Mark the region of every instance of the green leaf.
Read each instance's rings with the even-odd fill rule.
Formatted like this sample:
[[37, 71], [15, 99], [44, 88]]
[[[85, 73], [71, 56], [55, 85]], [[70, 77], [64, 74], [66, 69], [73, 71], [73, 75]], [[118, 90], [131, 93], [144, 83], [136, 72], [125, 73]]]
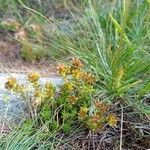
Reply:
[[148, 0], [147, 1], [150, 5], [150, 0]]
[[109, 15], [109, 16], [117, 31], [122, 34], [127, 42], [130, 43], [129, 39], [128, 39], [123, 30], [115, 18], [110, 14]]
[[121, 86], [121, 80], [124, 74], [124, 70], [122, 66], [118, 71], [116, 79], [116, 86], [117, 88]]
[[148, 115], [150, 115], [150, 106], [146, 104], [141, 104], [140, 102], [141, 110], [142, 112]]
[[139, 95], [142, 96], [149, 92], [150, 92], [150, 79], [145, 85], [139, 92]]
[[120, 94], [125, 92], [131, 88], [136, 86], [138, 84], [142, 82], [142, 80], [137, 80], [139, 81], [136, 81], [130, 84], [124, 86], [118, 89], [117, 93]]

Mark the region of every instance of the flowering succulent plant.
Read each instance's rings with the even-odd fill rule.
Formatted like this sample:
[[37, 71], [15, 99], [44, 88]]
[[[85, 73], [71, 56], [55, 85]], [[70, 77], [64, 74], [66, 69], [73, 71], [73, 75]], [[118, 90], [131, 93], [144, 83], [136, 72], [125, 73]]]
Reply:
[[[80, 122], [84, 124], [88, 128], [91, 130], [102, 130], [107, 124], [113, 128], [117, 123], [117, 118], [114, 113], [109, 113], [110, 105], [98, 99], [96, 101], [95, 98], [96, 88], [95, 90], [96, 77], [88, 72], [84, 71], [83, 67], [84, 65], [82, 61], [77, 58], [73, 58], [70, 65], [60, 64], [57, 68], [58, 72], [63, 79], [64, 80], [63, 84], [59, 88], [59, 95], [57, 96], [56, 88], [54, 86], [51, 82], [47, 81], [43, 87], [39, 83], [40, 74], [32, 72], [27, 75], [27, 79], [32, 86], [34, 90], [32, 98], [33, 109], [37, 108], [37, 113], [39, 113], [40, 120], [43, 122], [48, 122], [51, 118], [53, 123], [49, 125], [50, 130], [53, 130], [55, 128], [62, 127], [63, 132], [69, 132], [74, 122]], [[16, 78], [10, 78], [6, 83], [6, 88], [15, 92], [25, 94], [25, 85], [18, 84]]]

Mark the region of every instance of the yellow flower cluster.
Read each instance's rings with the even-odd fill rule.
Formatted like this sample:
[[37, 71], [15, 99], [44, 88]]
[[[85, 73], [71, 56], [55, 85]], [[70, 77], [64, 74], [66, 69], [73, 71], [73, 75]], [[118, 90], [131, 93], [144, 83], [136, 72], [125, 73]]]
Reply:
[[[92, 94], [94, 91], [93, 85], [95, 84], [96, 80], [95, 76], [89, 73], [83, 71], [83, 63], [77, 58], [73, 58], [71, 62], [71, 66], [70, 67], [63, 64], [59, 65], [58, 68], [59, 74], [64, 77], [64, 83], [62, 87], [61, 86], [61, 91], [65, 93], [65, 94], [69, 93], [67, 99], [69, 103], [70, 104], [76, 107], [80, 107], [80, 109], [78, 113], [78, 117], [83, 121], [85, 121], [89, 128], [93, 129], [94, 130], [103, 129], [105, 124], [108, 123], [108, 125], [114, 127], [117, 123], [117, 119], [115, 115], [114, 114], [110, 114], [109, 116], [109, 105], [99, 100], [95, 100], [93, 104], [95, 109], [94, 112], [90, 113], [87, 112], [90, 110], [90, 107], [87, 107], [86, 103], [82, 102], [84, 101], [88, 101], [84, 99], [88, 94]], [[88, 97], [88, 100], [89, 102], [90, 100]]]
[[107, 118], [109, 126], [113, 127], [116, 126], [117, 122], [117, 118], [115, 114], [112, 114], [108, 115], [108, 120]]
[[[82, 82], [84, 82], [90, 85], [92, 85], [96, 82], [96, 78], [91, 74], [83, 71], [83, 66], [84, 66], [82, 62], [77, 58], [73, 58], [71, 62], [71, 66], [70, 67], [64, 64], [59, 64], [57, 68], [57, 69], [59, 73], [64, 79], [65, 76], [65, 79], [68, 77], [72, 79], [78, 80]], [[69, 85], [71, 84], [67, 82], [66, 84]], [[71, 89], [70, 87], [69, 89]]]
[[22, 93], [22, 95], [25, 91], [24, 85], [22, 85], [18, 84], [16, 78], [12, 77], [10, 79], [9, 77], [5, 84], [5, 88], [9, 90], [11, 90], [18, 93]]
[[95, 130], [101, 130], [103, 129], [106, 122], [107, 122], [109, 126], [114, 127], [116, 126], [117, 122], [117, 118], [115, 114], [108, 114], [109, 107], [106, 103], [102, 103], [102, 102], [97, 100], [97, 101], [94, 102], [94, 104], [95, 108], [96, 108], [94, 112], [90, 115], [87, 114], [88, 110], [88, 108], [86, 107], [81, 107], [80, 110], [79, 114], [78, 114], [80, 119], [84, 120], [90, 129]]
[[63, 77], [67, 75], [68, 71], [68, 67], [64, 64], [59, 64], [57, 68], [59, 74]]
[[73, 90], [74, 86], [74, 84], [70, 81], [65, 81], [63, 87], [62, 85], [62, 90], [67, 90], [65, 91], [71, 92]]
[[87, 116], [88, 108], [86, 107], [81, 107], [79, 112], [79, 116], [82, 120], [83, 119]]
[[90, 118], [88, 122], [91, 124], [91, 128], [94, 130], [100, 130], [98, 129], [102, 130], [103, 128], [103, 121], [104, 119], [101, 113], [97, 112], [93, 114]]
[[108, 111], [109, 109], [108, 105], [105, 104], [98, 100], [97, 99], [94, 103], [95, 107], [100, 111], [103, 112], [103, 113]]
[[80, 79], [83, 73], [80, 69], [74, 68], [70, 70], [70, 74], [71, 74], [73, 78], [78, 79]]
[[12, 78], [9, 78], [5, 84], [5, 87], [10, 90], [14, 88], [16, 86], [17, 82], [16, 78], [10, 77]]
[[69, 96], [68, 99], [70, 104], [74, 104], [77, 103], [78, 99], [78, 97], [74, 96]]
[[36, 89], [34, 93], [34, 97], [37, 97], [35, 98], [41, 97], [41, 91], [37, 89]]
[[84, 66], [80, 59], [76, 58], [73, 58], [71, 64], [72, 62], [73, 67], [80, 68], [82, 68]]
[[[52, 85], [48, 80], [45, 84], [44, 88], [40, 87], [39, 83], [38, 83], [40, 76], [39, 74], [35, 72], [32, 72], [27, 75], [27, 80], [31, 82], [32, 86], [34, 91], [32, 99], [33, 99], [35, 103], [36, 101], [37, 100], [47, 98], [53, 98], [55, 93], [55, 89], [53, 85]], [[17, 93], [25, 94], [25, 89], [27, 90], [28, 88], [23, 85], [18, 84], [16, 78], [10, 77], [12, 78], [8, 78], [7, 82], [5, 83], [5, 87], [6, 89], [11, 90]]]
[[81, 79], [90, 84], [94, 84], [96, 82], [96, 78], [92, 75], [87, 73], [83, 73], [81, 77]]
[[45, 96], [48, 98], [52, 98], [54, 95], [55, 89], [51, 82], [47, 81], [45, 84]]
[[73, 65], [71, 67], [67, 66], [64, 64], [59, 64], [57, 68], [58, 72], [62, 77], [66, 77], [66, 75], [71, 75], [75, 78], [79, 79], [80, 76], [81, 78], [82, 72], [80, 69], [83, 67], [83, 63], [77, 58], [73, 58], [71, 64]]
[[33, 83], [38, 82], [38, 81], [40, 77], [39, 73], [36, 72], [32, 72], [28, 74], [27, 77], [28, 80]]
[[70, 71], [69, 72], [71, 76], [72, 74], [72, 77], [79, 80], [79, 78], [80, 80], [83, 73], [84, 72], [80, 69], [84, 66], [83, 63], [77, 58], [73, 58], [71, 62], [72, 66], [70, 67]]
[[[110, 109], [110, 105], [98, 99], [95, 100], [95, 92], [98, 92], [94, 89], [94, 85], [96, 81], [96, 80], [95, 76], [91, 74], [84, 71], [83, 70], [83, 63], [77, 58], [73, 58], [71, 62], [71, 66], [68, 66], [64, 64], [60, 64], [57, 69], [58, 69], [59, 74], [63, 77], [64, 83], [61, 85], [60, 90], [58, 97], [55, 96], [55, 92], [56, 90], [54, 86], [51, 82], [47, 81], [44, 86], [40, 86], [39, 81], [40, 76], [38, 73], [34, 72], [28, 74], [27, 76], [27, 80], [31, 82], [28, 83], [33, 87], [34, 92], [33, 93], [32, 101], [31, 103], [33, 108], [42, 108], [42, 106], [47, 105], [44, 109], [49, 108], [52, 106], [54, 109], [50, 110], [52, 111], [58, 108], [60, 109], [60, 120], [63, 120], [63, 123], [75, 121], [78, 119], [84, 123], [89, 129], [94, 130], [102, 130], [107, 125], [112, 126], [110, 127], [115, 127], [117, 123], [117, 118], [115, 114], [111, 113], [109, 113]], [[16, 79], [14, 78], [9, 78], [5, 85], [7, 89], [12, 90], [16, 92], [19, 92], [24, 93], [25, 89], [29, 89], [24, 86], [18, 84]], [[51, 103], [55, 99], [56, 97], [55, 103]], [[67, 117], [67, 122], [66, 120]]]

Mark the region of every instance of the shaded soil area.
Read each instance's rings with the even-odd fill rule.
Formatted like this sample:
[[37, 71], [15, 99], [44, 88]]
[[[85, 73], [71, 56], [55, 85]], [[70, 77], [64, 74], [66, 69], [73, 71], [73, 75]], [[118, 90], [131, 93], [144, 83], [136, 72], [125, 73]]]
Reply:
[[20, 51], [21, 47], [22, 47], [20, 43], [14, 40], [11, 36], [11, 34], [6, 31], [2, 31], [1, 33], [0, 31], [0, 72], [18, 73], [25, 73], [33, 71], [39, 72], [42, 76], [50, 76], [57, 75], [56, 67], [56, 63], [52, 61], [48, 60], [33, 61], [32, 63], [26, 62], [21, 58]]

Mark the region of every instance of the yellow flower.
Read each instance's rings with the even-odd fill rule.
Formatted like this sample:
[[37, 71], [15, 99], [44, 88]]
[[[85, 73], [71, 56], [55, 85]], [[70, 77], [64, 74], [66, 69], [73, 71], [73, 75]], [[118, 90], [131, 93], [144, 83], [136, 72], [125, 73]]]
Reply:
[[93, 93], [94, 91], [94, 90], [93, 86], [88, 84], [89, 85], [85, 84], [87, 85], [83, 85], [83, 87], [80, 91], [80, 93]]
[[88, 108], [86, 107], [82, 107], [80, 108], [79, 117], [81, 118], [85, 118], [87, 114], [88, 110]]
[[17, 93], [22, 93], [22, 95], [25, 91], [25, 89], [24, 85], [19, 85], [17, 82], [16, 78], [12, 77], [10, 78], [9, 78], [5, 84], [5, 88], [6, 88], [13, 91]]
[[67, 81], [64, 83], [63, 90], [72, 91], [74, 87], [74, 84], [72, 82], [68, 81]]
[[96, 78], [92, 75], [87, 73], [86, 73], [82, 74], [82, 75], [81, 79], [86, 82], [90, 84], [94, 84], [96, 82]]
[[54, 87], [51, 82], [47, 81], [45, 84], [45, 93], [47, 97], [53, 97], [54, 95], [55, 88]]
[[16, 78], [10, 77], [12, 78], [9, 78], [5, 84], [5, 88], [10, 90], [14, 88], [16, 86], [17, 82]]
[[32, 72], [27, 75], [27, 79], [32, 82], [37, 82], [38, 81], [40, 76], [39, 73], [35, 72]]
[[25, 90], [25, 89], [24, 85], [15, 84], [17, 85], [14, 87], [14, 90], [15, 92], [24, 94]]
[[91, 130], [96, 131], [105, 129], [104, 128], [103, 123], [99, 121], [97, 122], [93, 122], [93, 119], [91, 117], [87, 122], [87, 124]]
[[41, 97], [41, 93], [40, 90], [35, 90], [34, 95], [34, 97]]
[[99, 111], [106, 112], [110, 109], [109, 108], [107, 104], [100, 102], [102, 101], [96, 100], [94, 103], [95, 106]]
[[72, 69], [71, 71], [71, 75], [76, 79], [81, 79], [79, 78], [83, 75], [82, 74], [81, 70], [77, 69]]
[[104, 120], [102, 115], [103, 114], [99, 112], [95, 112], [92, 116], [91, 115], [87, 122], [87, 124], [89, 127], [91, 129], [95, 131], [98, 130], [102, 130], [104, 126], [103, 127], [103, 122]]
[[65, 76], [68, 72], [68, 67], [64, 64], [59, 64], [57, 68], [58, 72], [61, 76]]
[[117, 118], [115, 114], [110, 114], [108, 117], [108, 122], [109, 126], [113, 127], [116, 126], [117, 122]]
[[79, 97], [73, 96], [69, 96], [68, 99], [71, 104], [75, 104], [77, 102], [78, 98]]
[[91, 118], [91, 119], [94, 125], [95, 124], [99, 124], [102, 120], [102, 114], [98, 112], [96, 112]]
[[73, 58], [71, 63], [72, 63], [73, 66], [79, 68], [83, 67], [83, 63], [81, 62], [82, 61], [77, 58]]

